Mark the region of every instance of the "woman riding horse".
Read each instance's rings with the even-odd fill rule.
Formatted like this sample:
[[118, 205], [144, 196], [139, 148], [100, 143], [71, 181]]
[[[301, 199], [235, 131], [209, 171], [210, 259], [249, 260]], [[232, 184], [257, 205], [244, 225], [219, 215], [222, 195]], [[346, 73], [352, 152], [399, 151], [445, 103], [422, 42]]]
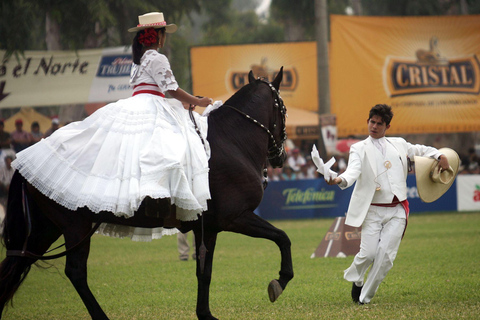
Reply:
[[[280, 277], [271, 281], [268, 287], [269, 298], [272, 302], [276, 301], [293, 276], [293, 272], [290, 248], [291, 244], [287, 235], [254, 213], [262, 198], [265, 180], [264, 171], [268, 160], [273, 167], [282, 166], [285, 159], [283, 144], [286, 138], [285, 121], [286, 109], [278, 93], [283, 73], [281, 69], [272, 82], [254, 78], [249, 72], [249, 83], [232, 96], [225, 104], [208, 116], [208, 140], [211, 150], [208, 175], [211, 198], [208, 202], [208, 210], [203, 212], [198, 220], [182, 221], [179, 229], [183, 232], [194, 230], [196, 239], [198, 292], [197, 315], [199, 319], [216, 319], [209, 310], [209, 291], [212, 272], [212, 265], [217, 235], [220, 231], [229, 231], [274, 241], [279, 247], [281, 255]], [[31, 184], [18, 170], [12, 179], [3, 236], [3, 241], [7, 250], [7, 256], [0, 265], [0, 315], [5, 305], [12, 297], [30, 270], [30, 266], [43, 256], [53, 242], [63, 235], [65, 240], [66, 252], [65, 272], [82, 299], [92, 319], [108, 319], [90, 290], [87, 281], [87, 264], [93, 223], [107, 223], [132, 227], [153, 228], [165, 226], [162, 216], [145, 214], [145, 205], [140, 205], [129, 218], [106, 211], [97, 212], [85, 205], [77, 208], [67, 208], [54, 201], [37, 186], [34, 180]], [[78, 183], [63, 171], [49, 171], [50, 180], [56, 182], [65, 180], [69, 183]], [[85, 124], [71, 127], [90, 131], [88, 124], [94, 125], [102, 120], [94, 118]], [[75, 137], [68, 138], [57, 134], [53, 141], [75, 142]], [[144, 97], [139, 100], [148, 100], [157, 106], [164, 104], [155, 97]], [[193, 183], [193, 193], [204, 192], [203, 185]], [[64, 188], [58, 190], [58, 183], [50, 186], [53, 195], [63, 192]], [[95, 139], [90, 144], [108, 155], [110, 149], [98, 148], [98, 143]], [[126, 122], [137, 120], [132, 112], [132, 118], [126, 115], [121, 119]], [[158, 211], [164, 213], [169, 211], [168, 205], [164, 207], [159, 204]], [[109, 128], [115, 134], [119, 129], [113, 123]], [[115, 116], [107, 112], [102, 114], [107, 120]], [[103, 193], [110, 195], [113, 190], [101, 189]], [[77, 185], [76, 192], [83, 192], [83, 186]], [[118, 188], [125, 187], [120, 178]], [[161, 122], [161, 128], [172, 124]], [[74, 163], [84, 169], [84, 163]], [[152, 166], [157, 159], [150, 158]], [[200, 170], [198, 175], [203, 176], [205, 172]], [[165, 107], [163, 111], [167, 114], [169, 109]], [[183, 169], [176, 166], [173, 171]], [[148, 123], [147, 128], [156, 125]], [[203, 148], [199, 154], [205, 155]], [[98, 169], [94, 164], [92, 170]], [[112, 171], [118, 169], [113, 165]], [[90, 149], [82, 147], [82, 151]]]

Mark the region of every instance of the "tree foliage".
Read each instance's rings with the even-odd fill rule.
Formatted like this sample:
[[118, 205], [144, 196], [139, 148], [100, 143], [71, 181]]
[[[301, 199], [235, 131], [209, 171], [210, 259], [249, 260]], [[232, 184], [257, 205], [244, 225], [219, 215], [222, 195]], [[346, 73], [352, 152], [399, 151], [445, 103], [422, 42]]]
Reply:
[[[9, 52], [31, 50], [45, 50], [49, 48], [47, 44], [47, 20], [56, 27], [57, 33], [53, 35], [61, 50], [72, 50], [130, 45], [134, 35], [125, 31], [138, 23], [138, 15], [153, 11], [164, 12], [167, 22], [173, 22], [180, 26], [179, 31], [168, 39], [167, 48], [173, 69], [181, 86], [189, 87], [188, 54], [188, 47], [197, 44], [209, 45], [278, 42], [289, 40], [315, 40], [315, 0], [272, 0], [269, 18], [261, 20], [254, 11], [260, 0], [179, 0], [172, 1], [158, 0], [41, 0], [0, 0], [0, 48]], [[361, 0], [364, 15], [437, 15], [458, 13], [460, 4], [468, 5], [468, 13], [480, 13], [480, 0]], [[329, 14], [344, 14], [347, 6], [351, 5], [352, 0], [328, 0]]]
[[[460, 0], [424, 0], [420, 1], [414, 0], [362, 0], [363, 13], [366, 15], [385, 16], [423, 16], [438, 15], [461, 14], [460, 6], [462, 1]], [[470, 14], [479, 13], [480, 6], [479, 1], [473, 0], [464, 0]]]

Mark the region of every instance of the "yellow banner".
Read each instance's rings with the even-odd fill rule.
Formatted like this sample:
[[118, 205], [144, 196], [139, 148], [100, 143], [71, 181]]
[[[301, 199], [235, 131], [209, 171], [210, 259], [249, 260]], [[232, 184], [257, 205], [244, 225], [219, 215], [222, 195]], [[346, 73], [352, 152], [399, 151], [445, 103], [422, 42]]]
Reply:
[[217, 99], [226, 100], [244, 85], [248, 83], [248, 74], [251, 69], [256, 77], [266, 77], [271, 81], [283, 65], [283, 79], [280, 90], [286, 106], [316, 112], [318, 108], [317, 87], [317, 73], [316, 42], [297, 42], [292, 43], [259, 44], [219, 46], [193, 47], [190, 52], [193, 84], [193, 92], [197, 95], [210, 96]]
[[359, 135], [367, 135], [368, 110], [378, 102], [392, 105], [394, 117], [388, 134], [455, 132], [480, 131], [480, 15], [429, 17], [353, 17], [332, 15], [331, 20], [330, 74], [331, 84], [331, 112], [337, 115], [338, 136]]

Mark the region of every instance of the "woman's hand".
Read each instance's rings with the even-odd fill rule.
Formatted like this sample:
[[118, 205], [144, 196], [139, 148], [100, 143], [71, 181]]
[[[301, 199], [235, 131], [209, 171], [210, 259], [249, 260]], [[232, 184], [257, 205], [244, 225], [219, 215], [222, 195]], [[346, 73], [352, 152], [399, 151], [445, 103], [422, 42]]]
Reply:
[[[175, 89], [177, 90], [168, 90], [168, 93], [174, 98], [180, 101], [184, 104], [184, 108], [187, 109], [190, 105], [203, 107], [207, 107], [208, 105], [213, 103], [213, 100], [211, 98], [198, 96], [194, 96], [186, 92], [182, 89], [180, 88]], [[185, 104], [189, 106], [187, 108]]]
[[197, 105], [201, 107], [206, 107], [214, 102], [213, 101], [211, 98], [205, 97], [199, 97], [199, 101], [198, 101]]

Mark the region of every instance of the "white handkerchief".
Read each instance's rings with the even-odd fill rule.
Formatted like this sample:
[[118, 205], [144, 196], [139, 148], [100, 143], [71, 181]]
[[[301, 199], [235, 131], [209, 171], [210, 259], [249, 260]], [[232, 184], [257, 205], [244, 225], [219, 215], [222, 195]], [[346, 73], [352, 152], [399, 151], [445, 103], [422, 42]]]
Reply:
[[206, 117], [213, 111], [217, 109], [223, 105], [223, 102], [220, 100], [216, 100], [218, 101], [213, 102], [213, 104], [208, 105], [202, 114], [202, 116]]
[[338, 175], [337, 173], [330, 169], [333, 165], [335, 162], [335, 158], [333, 157], [326, 163], [324, 163], [323, 159], [320, 157], [317, 149], [315, 145], [314, 144], [312, 148], [311, 155], [312, 159], [317, 168], [317, 172], [318, 172], [323, 175], [325, 180], [328, 181], [337, 177]]

